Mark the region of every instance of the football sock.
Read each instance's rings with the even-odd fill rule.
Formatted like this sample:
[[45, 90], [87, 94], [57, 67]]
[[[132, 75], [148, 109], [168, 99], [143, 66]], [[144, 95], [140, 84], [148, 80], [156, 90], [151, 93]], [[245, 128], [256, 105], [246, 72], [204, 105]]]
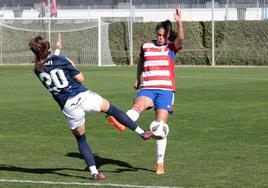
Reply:
[[109, 115], [114, 117], [119, 122], [124, 125], [125, 125], [129, 128], [134, 131], [136, 130], [137, 126], [135, 122], [131, 120], [131, 118], [126, 115], [126, 113], [121, 110], [114, 105], [112, 104], [110, 104], [110, 106], [107, 112], [105, 112]]
[[91, 175], [96, 174], [98, 174], [98, 170], [97, 170], [95, 165], [91, 166], [89, 168], [90, 172], [91, 170]]
[[138, 125], [137, 128], [136, 127], [135, 132], [139, 134], [139, 135], [145, 132], [143, 131], [145, 130], [141, 129]]
[[133, 108], [129, 110], [125, 113], [134, 121], [138, 121], [137, 120], [139, 117], [140, 112], [135, 108]]
[[165, 152], [167, 143], [167, 138], [163, 138], [165, 139], [159, 139], [156, 141], [157, 153], [157, 163], [164, 163]]
[[96, 168], [94, 158], [89, 146], [86, 141], [86, 135], [84, 134], [80, 136], [75, 135], [78, 145], [79, 151], [82, 156], [86, 162], [86, 163], [88, 166], [91, 172], [91, 174], [98, 174], [98, 172]]

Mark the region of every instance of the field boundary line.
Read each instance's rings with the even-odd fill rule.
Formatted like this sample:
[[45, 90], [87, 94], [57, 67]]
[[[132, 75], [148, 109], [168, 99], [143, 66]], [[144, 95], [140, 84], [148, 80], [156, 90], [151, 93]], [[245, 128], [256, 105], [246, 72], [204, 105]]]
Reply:
[[121, 187], [138, 188], [181, 188], [183, 187], [178, 187], [160, 186], [153, 186], [137, 185], [125, 184], [121, 184], [103, 183], [90, 183], [72, 182], [59, 182], [47, 181], [43, 181], [25, 180], [19, 180], [15, 179], [11, 180], [5, 179], [0, 179], [0, 182], [9, 183], [13, 183], [38, 184], [42, 184], [59, 185], [65, 185], [69, 186], [70, 185], [87, 186], [104, 186], [117, 187]]

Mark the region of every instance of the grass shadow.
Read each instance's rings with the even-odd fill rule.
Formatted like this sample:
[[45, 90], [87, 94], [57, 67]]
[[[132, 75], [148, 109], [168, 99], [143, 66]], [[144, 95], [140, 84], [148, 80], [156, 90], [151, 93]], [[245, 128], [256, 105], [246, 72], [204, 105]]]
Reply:
[[82, 169], [64, 168], [31, 168], [21, 167], [10, 165], [0, 164], [0, 171], [18, 172], [26, 173], [37, 174], [53, 174], [68, 177], [72, 177], [79, 178], [88, 179], [88, 177], [79, 176], [75, 175], [71, 175], [66, 173], [60, 172], [61, 171], [69, 170], [74, 171], [85, 171]]
[[[120, 168], [116, 168], [115, 170], [109, 171], [102, 171], [105, 172], [121, 173], [127, 171], [137, 171], [141, 170], [145, 171], [154, 172], [153, 170], [144, 168], [138, 167], [133, 166], [126, 162], [119, 160], [112, 159], [108, 158], [104, 158], [97, 155], [94, 155], [94, 157], [96, 164], [97, 168], [99, 168], [104, 165], [116, 165]], [[76, 158], [82, 159], [81, 155], [79, 153], [71, 152], [69, 153], [67, 153], [66, 156]], [[85, 169], [87, 170], [88, 168], [86, 167]]]

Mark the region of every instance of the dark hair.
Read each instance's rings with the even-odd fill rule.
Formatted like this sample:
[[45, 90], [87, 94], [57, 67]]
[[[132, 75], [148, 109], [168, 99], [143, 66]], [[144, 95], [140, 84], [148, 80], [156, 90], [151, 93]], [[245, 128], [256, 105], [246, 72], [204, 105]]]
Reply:
[[39, 35], [30, 40], [29, 46], [32, 52], [34, 53], [35, 57], [35, 63], [40, 63], [40, 61], [46, 59], [50, 54], [50, 46], [49, 42]]
[[170, 20], [166, 20], [166, 21], [161, 22], [157, 24], [156, 28], [156, 32], [157, 31], [162, 28], [167, 32], [169, 37], [168, 38], [169, 41], [174, 41], [176, 39], [177, 35], [177, 33], [172, 30], [172, 24]]

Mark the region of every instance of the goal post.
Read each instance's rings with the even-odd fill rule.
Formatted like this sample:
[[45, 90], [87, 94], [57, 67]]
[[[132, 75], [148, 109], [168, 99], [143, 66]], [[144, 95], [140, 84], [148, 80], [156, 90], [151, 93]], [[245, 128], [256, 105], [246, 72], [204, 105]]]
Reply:
[[62, 37], [62, 47], [61, 54], [65, 55], [71, 59], [77, 64], [85, 64], [101, 66], [111, 66], [115, 65], [112, 59], [109, 42], [109, 23], [105, 22], [100, 18], [96, 19], [76, 18], [43, 18], [13, 18], [8, 19], [0, 18], [0, 37], [1, 41], [0, 48], [0, 64], [25, 64], [33, 62], [33, 55], [29, 49], [28, 44], [31, 38], [37, 35], [40, 35], [51, 41], [51, 45], [53, 50], [55, 49], [57, 40], [58, 33], [61, 33]]

